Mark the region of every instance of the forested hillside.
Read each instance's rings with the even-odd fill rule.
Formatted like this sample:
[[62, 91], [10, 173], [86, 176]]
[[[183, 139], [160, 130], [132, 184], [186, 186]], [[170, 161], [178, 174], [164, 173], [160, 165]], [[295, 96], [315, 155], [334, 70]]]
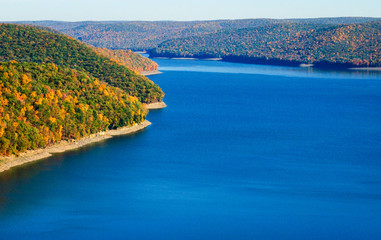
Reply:
[[18, 153], [28, 149], [36, 149], [64, 139], [77, 139], [93, 133], [141, 122], [145, 119], [147, 111], [136, 97], [129, 96], [121, 89], [109, 86], [83, 72], [51, 64], [6, 62], [0, 64], [0, 156]]
[[118, 63], [123, 65], [137, 72], [141, 73], [149, 71], [157, 71], [158, 69], [158, 64], [148, 58], [146, 58], [137, 53], [135, 53], [130, 50], [112, 50], [104, 48], [95, 48], [94, 46], [94, 50], [99, 53], [117, 62]]
[[97, 47], [115, 49], [148, 50], [167, 40], [177, 38], [214, 33], [221, 30], [230, 30], [244, 28], [249, 28], [268, 25], [268, 24], [294, 22], [295, 23], [335, 24], [343, 24], [362, 23], [377, 20], [373, 18], [349, 17], [341, 18], [323, 18], [301, 19], [253, 19], [231, 20], [199, 21], [182, 22], [172, 21], [155, 21], [151, 22], [143, 21], [134, 21], [86, 22], [66, 22], [48, 21], [22, 22], [24, 23], [38, 25], [52, 28], [79, 40]]
[[50, 21], [34, 22], [25, 22], [25, 23], [38, 25], [52, 28], [79, 40], [97, 47], [113, 49], [147, 50], [155, 47], [162, 42], [169, 39], [203, 34], [216, 32], [222, 29], [229, 28], [244, 27], [262, 25], [277, 21], [278, 20], [260, 19], [250, 20], [234, 20], [212, 21], [193, 21], [185, 22], [169, 21], [145, 22], [147, 21], [127, 22], [54, 22]]
[[312, 24], [302, 23], [289, 23], [273, 24], [261, 27], [240, 29], [236, 30], [224, 30], [217, 33], [170, 40], [161, 44], [150, 52], [150, 56], [181, 57], [198, 57], [202, 58], [219, 57], [227, 61], [232, 61], [267, 64], [277, 64], [298, 65], [302, 63], [314, 64], [323, 67], [331, 66], [352, 67], [376, 67], [381, 66], [381, 21], [367, 23], [343, 25]]
[[106, 82], [112, 86], [118, 87], [125, 91], [129, 94], [138, 98], [141, 102], [148, 103], [160, 101], [165, 95], [159, 87], [147, 78], [136, 73], [124, 66], [95, 51], [90, 47], [76, 40], [61, 34], [57, 34], [33, 27], [29, 26], [6, 24], [0, 24], [0, 62], [15, 60], [19, 62], [53, 63], [57, 65], [75, 69], [80, 71], [84, 71], [102, 81]]
[[148, 103], [160, 101], [164, 95], [160, 88], [146, 77], [142, 76], [127, 68], [124, 64], [112, 59], [88, 46], [74, 39], [47, 29], [21, 25], [0, 24], [0, 156], [6, 156], [29, 150], [47, 146], [62, 140], [78, 139], [84, 136], [106, 130], [140, 123], [145, 120], [147, 111], [141, 102]]

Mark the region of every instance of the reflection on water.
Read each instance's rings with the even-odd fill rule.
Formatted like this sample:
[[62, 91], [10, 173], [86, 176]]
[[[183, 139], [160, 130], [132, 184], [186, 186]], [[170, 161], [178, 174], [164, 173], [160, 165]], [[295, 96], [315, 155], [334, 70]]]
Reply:
[[[185, 60], [157, 59], [160, 63], [164, 63], [162, 67], [160, 64], [160, 70], [165, 71], [190, 71], [207, 72], [230, 73], [257, 74], [280, 76], [297, 77], [320, 78], [381, 78], [381, 71], [373, 70], [347, 70], [343, 69], [339, 70], [297, 67], [269, 66], [271, 65], [242, 64], [224, 62], [220, 62], [217, 66], [214, 61], [198, 60]], [[178, 61], [180, 62], [173, 62]]]
[[102, 141], [90, 144], [78, 149], [76, 149], [62, 153], [56, 153], [52, 156], [48, 158], [24, 164], [23, 165], [14, 167], [7, 171], [0, 173], [0, 215], [15, 211], [20, 212], [24, 211], [23, 207], [27, 207], [29, 205], [18, 205], [14, 206], [14, 203], [9, 196], [13, 196], [17, 195], [21, 198], [26, 198], [33, 199], [40, 196], [36, 193], [49, 189], [49, 185], [54, 183], [47, 182], [41, 183], [38, 191], [33, 191], [32, 189], [24, 187], [31, 184], [31, 181], [35, 182], [36, 177], [51, 171], [56, 171], [62, 167], [64, 161], [73, 165], [79, 162], [73, 159], [75, 156], [82, 155], [96, 147], [104, 147], [106, 143]]

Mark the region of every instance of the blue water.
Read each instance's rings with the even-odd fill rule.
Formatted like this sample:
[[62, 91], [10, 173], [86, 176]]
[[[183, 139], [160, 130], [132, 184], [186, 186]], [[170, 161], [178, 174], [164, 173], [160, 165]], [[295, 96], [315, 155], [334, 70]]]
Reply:
[[48, 159], [16, 168], [0, 175], [0, 239], [381, 239], [381, 77], [380, 73], [323, 71], [294, 68], [262, 66], [206, 61], [173, 60], [157, 59], [163, 74], [149, 77], [166, 91], [165, 101], [169, 108], [150, 112], [148, 118], [153, 124], [145, 130], [134, 135], [114, 138], [79, 150], [57, 155]]

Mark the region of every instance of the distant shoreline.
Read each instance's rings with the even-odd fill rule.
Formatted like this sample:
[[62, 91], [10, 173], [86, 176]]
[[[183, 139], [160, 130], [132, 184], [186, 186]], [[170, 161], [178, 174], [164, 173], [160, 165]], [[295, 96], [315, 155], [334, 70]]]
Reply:
[[350, 68], [348, 69], [353, 70], [368, 71], [381, 71], [381, 67], [360, 67], [358, 68]]
[[183, 57], [153, 57], [151, 58], [158, 59], [164, 59], [181, 60], [197, 60], [214, 61], [221, 61], [224, 59], [220, 58], [199, 58]]
[[77, 149], [93, 143], [99, 142], [113, 137], [114, 136], [130, 134], [144, 129], [152, 123], [146, 120], [139, 124], [132, 126], [123, 127], [118, 129], [112, 130], [96, 133], [78, 140], [68, 141], [61, 141], [48, 147], [34, 150], [29, 150], [23, 153], [18, 156], [2, 157], [0, 163], [0, 173], [4, 172], [12, 168], [17, 166], [47, 158], [51, 156], [55, 153], [61, 153], [63, 152]]
[[170, 59], [177, 60], [199, 60], [199, 58], [187, 57], [174, 57]]
[[270, 59], [262, 58], [250, 57], [230, 56], [221, 58], [209, 56], [204, 56], [180, 57], [173, 54], [167, 54], [169, 55], [161, 54], [152, 54], [151, 52], [149, 58], [163, 59], [186, 60], [196, 60], [217, 61], [248, 64], [261, 65], [277, 66], [294, 67], [309, 68], [320, 69], [343, 70], [358, 70], [365, 71], [363, 70], [376, 71], [381, 71], [381, 67], [368, 67], [364, 66], [362, 67], [358, 67], [351, 63], [336, 63], [324, 61], [312, 63], [307, 63], [295, 60]]

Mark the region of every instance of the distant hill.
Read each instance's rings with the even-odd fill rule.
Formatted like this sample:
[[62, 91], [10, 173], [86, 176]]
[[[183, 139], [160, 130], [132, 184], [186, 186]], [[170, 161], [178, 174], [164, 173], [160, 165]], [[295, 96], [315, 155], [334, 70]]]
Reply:
[[0, 157], [42, 147], [62, 140], [77, 139], [97, 132], [142, 122], [146, 118], [147, 111], [136, 98], [128, 95], [122, 90], [103, 83], [86, 73], [53, 64], [19, 63], [13, 61], [0, 64]]
[[61, 66], [86, 72], [90, 75], [115, 87], [119, 87], [127, 93], [138, 98], [142, 103], [148, 103], [160, 101], [163, 98], [164, 94], [160, 88], [146, 77], [140, 75], [120, 64], [97, 52], [92, 48], [74, 39], [61, 34], [52, 33], [52, 32], [30, 26], [7, 24], [0, 24], [0, 62], [4, 62], [14, 60], [21, 62], [52, 63]]
[[21, 22], [23, 23], [37, 25], [52, 28], [79, 40], [97, 47], [115, 49], [148, 50], [156, 47], [161, 43], [170, 39], [187, 37], [213, 33], [223, 30], [230, 30], [244, 28], [250, 28], [277, 23], [287, 23], [291, 22], [300, 23], [331, 24], [348, 24], [370, 22], [378, 19], [373, 18], [345, 17], [343, 18], [324, 18], [302, 19], [252, 19], [230, 20], [200, 21], [179, 22], [175, 21], [155, 21], [151, 22], [145, 21], [125, 21], [103, 22], [67, 22], [47, 21]]
[[99, 53], [117, 62], [118, 63], [123, 65], [137, 72], [142, 73], [149, 71], [157, 71], [158, 69], [158, 64], [148, 58], [144, 57], [137, 53], [133, 52], [130, 50], [112, 50], [104, 48], [95, 48], [94, 46], [94, 50]]
[[227, 61], [232, 61], [252, 63], [269, 64], [298, 65], [302, 63], [311, 64], [322, 67], [377, 67], [381, 66], [381, 21], [376, 21], [357, 24], [338, 24], [294, 23], [278, 23], [259, 27], [229, 30], [223, 30], [215, 33], [169, 40], [161, 44], [156, 48], [150, 51], [150, 56], [181, 57], [195, 57], [204, 58], [217, 57], [222, 58]]
[[358, 24], [372, 22], [376, 21], [381, 20], [381, 18], [361, 17], [336, 17], [332, 18], [307, 18], [291, 19], [287, 19], [288, 22], [300, 23], [317, 24], [329, 24], [333, 25], [352, 24]]
[[254, 25], [258, 25], [267, 24], [278, 20], [258, 19], [253, 20], [236, 20], [232, 21], [228, 20], [218, 21], [191, 21], [187, 22], [167, 21], [163, 21], [149, 22], [145, 21], [123, 22], [59, 22], [51, 21], [29, 22], [22, 23], [37, 25], [52, 28], [79, 40], [97, 47], [115, 49], [147, 50], [155, 47], [160, 43], [169, 39], [197, 35], [207, 33], [213, 33], [225, 28], [246, 27]]

